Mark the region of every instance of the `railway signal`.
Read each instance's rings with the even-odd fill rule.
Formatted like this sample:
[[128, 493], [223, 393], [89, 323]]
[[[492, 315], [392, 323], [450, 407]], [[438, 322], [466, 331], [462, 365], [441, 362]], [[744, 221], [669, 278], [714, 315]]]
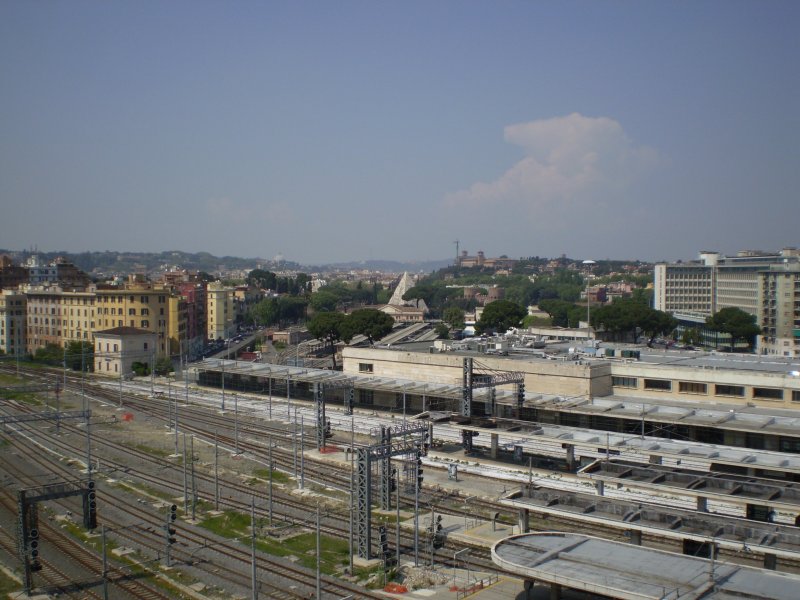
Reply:
[[95, 481], [89, 480], [86, 484], [86, 489], [84, 493], [84, 502], [83, 511], [84, 525], [89, 530], [94, 530], [97, 526], [97, 505], [96, 498]]
[[423, 477], [422, 458], [418, 454], [417, 458], [416, 479], [416, 489], [421, 491], [423, 483]]
[[27, 543], [28, 553], [30, 561], [30, 570], [34, 572], [41, 570], [42, 566], [39, 560], [39, 531], [36, 527], [30, 529]]
[[177, 542], [176, 531], [174, 524], [177, 518], [177, 504], [171, 504], [166, 519], [166, 523], [164, 526], [166, 542], [166, 549], [165, 554], [167, 567], [171, 566], [171, 546]]
[[437, 515], [435, 527], [433, 534], [433, 549], [439, 549], [444, 547], [444, 535], [442, 532], [443, 528], [442, 523], [443, 515]]

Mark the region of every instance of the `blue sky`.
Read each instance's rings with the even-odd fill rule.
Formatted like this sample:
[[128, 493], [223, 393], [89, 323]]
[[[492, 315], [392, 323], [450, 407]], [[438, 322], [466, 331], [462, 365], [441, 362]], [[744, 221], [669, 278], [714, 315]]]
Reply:
[[270, 257], [278, 253], [304, 263], [367, 259], [424, 260], [455, 255], [454, 239], [472, 253], [482, 248], [489, 255], [664, 259], [692, 258], [700, 250], [776, 249], [800, 243], [797, 231], [800, 121], [800, 2], [709, 2], [446, 2], [35, 2], [8, 0], [0, 4], [0, 248], [59, 250], [207, 251], [219, 255]]

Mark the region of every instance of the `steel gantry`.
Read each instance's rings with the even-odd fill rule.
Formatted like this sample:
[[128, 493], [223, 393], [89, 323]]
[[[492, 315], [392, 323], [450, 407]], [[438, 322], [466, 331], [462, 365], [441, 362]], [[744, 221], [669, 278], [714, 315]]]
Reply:
[[18, 518], [17, 522], [18, 550], [24, 573], [24, 586], [26, 595], [30, 596], [32, 588], [32, 573], [41, 570], [42, 566], [39, 560], [39, 542], [38, 513], [37, 506], [39, 502], [76, 496], [83, 496], [83, 521], [86, 528], [90, 530], [97, 527], [95, 485], [94, 480], [88, 479], [80, 481], [58, 483], [35, 488], [22, 489], [18, 491]]
[[[516, 384], [517, 388], [517, 412], [518, 416], [523, 404], [525, 395], [524, 378], [524, 373], [512, 371], [495, 371], [483, 367], [479, 373], [474, 371], [474, 361], [472, 357], [465, 357], [463, 363], [462, 386], [462, 397], [460, 409], [460, 417], [472, 417], [473, 390], [481, 388], [488, 388], [488, 397], [486, 403], [486, 414], [494, 416], [496, 405], [496, 387], [501, 385]], [[472, 431], [462, 430], [462, 443], [466, 452], [472, 452], [472, 439], [476, 433]]]
[[[325, 390], [344, 389], [344, 402], [346, 407], [348, 404], [348, 398], [352, 398], [354, 385], [352, 380], [348, 378], [314, 382], [313, 385], [316, 414], [317, 436], [317, 449], [320, 450], [325, 447], [330, 428], [325, 413]], [[350, 410], [347, 414], [352, 414], [352, 402], [349, 402], [350, 406]]]
[[391, 499], [391, 457], [410, 455], [417, 456], [426, 452], [428, 447], [430, 426], [428, 423], [407, 423], [392, 427], [381, 426], [379, 430], [373, 431], [372, 435], [379, 438], [379, 442], [373, 445], [356, 448], [356, 480], [355, 485], [356, 501], [355, 520], [356, 550], [359, 557], [366, 559], [371, 558], [371, 509], [372, 465], [373, 461], [380, 461], [381, 486], [380, 492], [382, 508], [389, 510]]

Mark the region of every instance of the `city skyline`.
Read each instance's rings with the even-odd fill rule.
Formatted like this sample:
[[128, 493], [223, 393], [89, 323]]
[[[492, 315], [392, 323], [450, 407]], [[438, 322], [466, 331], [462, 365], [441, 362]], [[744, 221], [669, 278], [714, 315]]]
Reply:
[[207, 251], [217, 256], [270, 257], [279, 254], [306, 265], [376, 259], [420, 262], [455, 256], [454, 239], [469, 251], [498, 255], [659, 260], [692, 259], [701, 248], [732, 254], [741, 249], [775, 250], [798, 244], [793, 218], [800, 175], [794, 143], [799, 131], [800, 83], [794, 69], [800, 48], [795, 32], [800, 10], [793, 2], [612, 3], [386, 4], [204, 3], [6, 3], [0, 9], [0, 246], [21, 249], [36, 246], [46, 251]]

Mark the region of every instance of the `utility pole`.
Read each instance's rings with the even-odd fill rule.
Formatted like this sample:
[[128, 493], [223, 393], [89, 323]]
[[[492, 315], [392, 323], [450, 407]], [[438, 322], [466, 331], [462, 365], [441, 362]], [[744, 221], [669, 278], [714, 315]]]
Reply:
[[400, 498], [399, 471], [396, 477], [397, 482], [396, 487], [396, 550], [396, 569], [400, 569], [400, 550], [401, 546], [400, 531]]
[[102, 570], [103, 592], [103, 596], [104, 600], [108, 600], [108, 582], [107, 575], [108, 571], [107, 564], [106, 539], [106, 532], [105, 525], [101, 525], [102, 547]]
[[256, 555], [256, 531], [255, 508], [255, 504], [254, 495], [251, 498], [251, 576], [252, 598], [253, 600], [257, 600], [258, 596], [257, 574]]
[[194, 433], [191, 436], [191, 447], [190, 445], [191, 453], [190, 457], [191, 463], [191, 479], [192, 501], [191, 505], [192, 511], [192, 521], [196, 520], [196, 511], [197, 497], [196, 488], [194, 450], [193, 452]]
[[225, 358], [223, 358], [221, 379], [222, 397], [221, 409], [224, 413], [225, 409], [225, 362], [227, 358], [227, 353]]
[[184, 432], [183, 436], [183, 484], [184, 506], [184, 514], [188, 514], [188, 493], [187, 470], [187, 456], [186, 439], [186, 435]]
[[321, 550], [320, 527], [320, 508], [318, 503], [316, 513], [316, 600], [322, 600], [321, 591]]
[[268, 453], [269, 469], [268, 492], [268, 506], [269, 526], [271, 527], [273, 523], [273, 504], [272, 500], [273, 494], [273, 471], [272, 448], [272, 444], [271, 435], [268, 438]]
[[219, 502], [220, 498], [219, 489], [218, 466], [219, 453], [218, 448], [218, 434], [215, 428], [214, 439], [214, 455], [215, 459], [214, 468], [214, 476], [215, 498], [215, 510], [219, 511]]
[[178, 408], [177, 395], [176, 395], [174, 411], [174, 416], [175, 438], [175, 454], [178, 455], [178, 443], [179, 427], [178, 412]]
[[235, 454], [237, 455], [241, 454], [239, 447], [238, 422], [238, 395], [234, 393], [233, 395], [234, 399], [234, 422], [235, 444]]
[[299, 488], [302, 489], [304, 488], [304, 434], [303, 415], [301, 412], [300, 439], [300, 469]]
[[419, 558], [418, 554], [419, 546], [419, 469], [419, 461], [415, 459], [414, 463], [415, 467], [414, 472], [414, 481], [413, 483], [415, 492], [414, 505], [414, 561], [415, 567], [419, 567]]
[[297, 453], [297, 410], [295, 407], [295, 417], [293, 423], [293, 436], [292, 440], [293, 444], [293, 461], [294, 475], [296, 479], [298, 476]]

